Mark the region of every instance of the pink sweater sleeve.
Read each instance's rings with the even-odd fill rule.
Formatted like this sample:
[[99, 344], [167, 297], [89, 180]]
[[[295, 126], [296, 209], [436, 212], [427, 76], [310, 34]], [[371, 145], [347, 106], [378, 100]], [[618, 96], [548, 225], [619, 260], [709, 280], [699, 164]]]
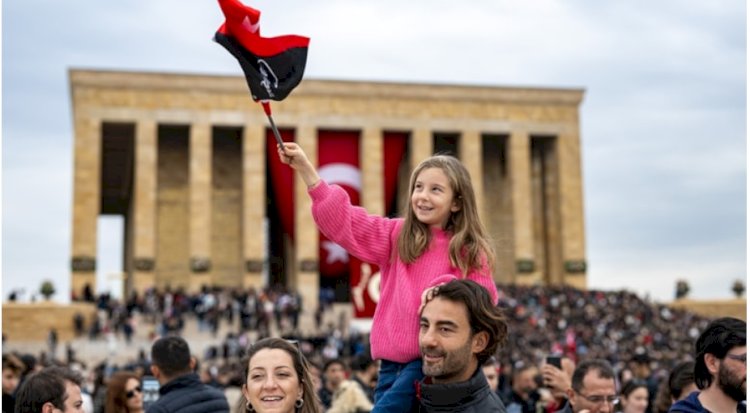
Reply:
[[493, 303], [498, 304], [498, 297], [497, 288], [491, 271], [487, 261], [486, 256], [482, 256], [482, 265], [480, 269], [475, 269], [469, 272], [467, 278], [478, 283], [486, 288], [490, 294]]
[[393, 231], [396, 226], [396, 220], [369, 214], [364, 208], [352, 205], [348, 194], [340, 187], [336, 185], [329, 185], [322, 180], [316, 187], [308, 191], [312, 201], [312, 215], [320, 231], [327, 237], [338, 244], [348, 252], [361, 260], [372, 263], [381, 264], [388, 261], [392, 252], [391, 237]]

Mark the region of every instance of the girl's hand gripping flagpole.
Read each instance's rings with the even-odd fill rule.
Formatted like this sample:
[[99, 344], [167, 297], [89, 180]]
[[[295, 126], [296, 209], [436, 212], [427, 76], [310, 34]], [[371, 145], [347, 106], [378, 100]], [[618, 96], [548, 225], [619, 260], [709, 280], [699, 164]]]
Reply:
[[284, 151], [284, 144], [282, 139], [273, 119], [270, 105], [270, 101], [266, 100], [260, 101], [269, 121], [276, 140], [281, 150]]

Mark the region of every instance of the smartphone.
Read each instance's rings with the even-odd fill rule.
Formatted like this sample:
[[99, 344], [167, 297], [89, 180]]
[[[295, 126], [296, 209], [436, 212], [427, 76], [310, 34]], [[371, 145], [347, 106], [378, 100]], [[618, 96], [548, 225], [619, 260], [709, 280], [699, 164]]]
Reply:
[[147, 375], [143, 376], [141, 386], [142, 384], [143, 403], [144, 411], [148, 410], [149, 407], [156, 402], [159, 398], [159, 391], [160, 385], [158, 381], [154, 376]]
[[546, 358], [546, 363], [554, 366], [561, 370], [562, 370], [561, 360], [561, 356], [559, 355], [548, 355]]

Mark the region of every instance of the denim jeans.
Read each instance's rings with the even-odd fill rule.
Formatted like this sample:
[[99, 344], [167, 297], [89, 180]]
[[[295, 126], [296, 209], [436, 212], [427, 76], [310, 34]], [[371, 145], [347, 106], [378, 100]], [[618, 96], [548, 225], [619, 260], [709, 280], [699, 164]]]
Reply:
[[375, 389], [375, 404], [371, 413], [409, 413], [417, 403], [416, 398], [416, 392], [414, 382], [421, 380], [424, 376], [422, 372], [422, 361], [419, 359], [408, 363], [398, 363], [385, 360], [381, 361], [377, 385]]

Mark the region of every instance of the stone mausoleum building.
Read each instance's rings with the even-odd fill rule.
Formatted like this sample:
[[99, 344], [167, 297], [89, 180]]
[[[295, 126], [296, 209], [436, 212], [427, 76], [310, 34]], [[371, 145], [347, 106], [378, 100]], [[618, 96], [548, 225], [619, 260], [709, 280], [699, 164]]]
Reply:
[[[307, 308], [315, 308], [321, 286], [331, 286], [347, 297], [352, 286], [366, 287], [372, 295], [378, 295], [360, 270], [350, 265], [318, 232], [312, 218], [305, 184], [279, 161], [264, 112], [251, 99], [243, 77], [88, 70], [73, 70], [69, 72], [75, 132], [71, 268], [73, 296], [80, 298], [86, 285], [96, 291], [97, 221], [101, 214], [124, 216], [123, 267], [126, 292], [167, 286], [195, 291], [206, 285], [247, 288], [279, 283], [300, 290]], [[453, 153], [468, 167], [476, 191], [481, 217], [494, 239], [497, 252], [496, 281], [506, 283], [566, 284], [586, 288], [586, 269], [579, 115], [584, 91], [576, 89], [528, 88], [342, 81], [305, 79], [284, 102], [273, 102], [274, 118], [285, 139], [299, 142], [327, 180], [347, 185], [354, 201], [374, 214], [398, 216], [408, 198], [408, 175], [421, 160], [437, 152]]]

